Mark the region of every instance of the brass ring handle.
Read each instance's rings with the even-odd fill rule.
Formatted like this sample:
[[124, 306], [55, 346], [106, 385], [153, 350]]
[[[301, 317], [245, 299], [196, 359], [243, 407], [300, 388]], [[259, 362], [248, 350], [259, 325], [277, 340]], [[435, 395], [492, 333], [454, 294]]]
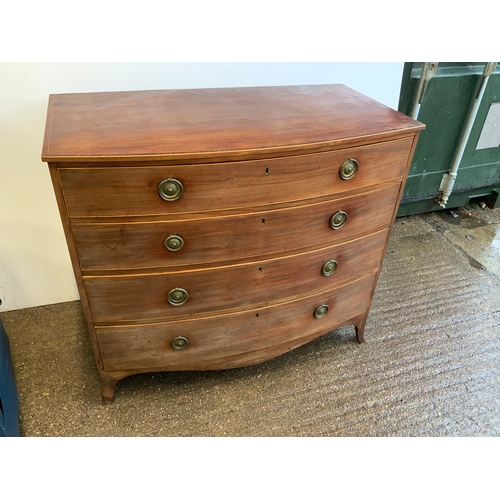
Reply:
[[189, 295], [188, 293], [185, 289], [181, 288], [174, 288], [169, 292], [167, 297], [170, 304], [175, 306], [179, 306], [183, 304], [188, 301]]
[[158, 186], [158, 192], [160, 196], [163, 200], [169, 201], [173, 201], [178, 200], [182, 196], [184, 189], [183, 185], [178, 179], [169, 178], [162, 181]]
[[176, 336], [171, 342], [171, 347], [176, 350], [180, 350], [184, 349], [189, 346], [189, 341], [186, 337], [182, 336]]
[[344, 180], [350, 180], [355, 176], [359, 166], [358, 162], [353, 157], [344, 161], [339, 169], [339, 173], [340, 177]]
[[323, 265], [322, 270], [322, 274], [325, 276], [329, 276], [333, 274], [336, 270], [338, 266], [338, 264], [336, 260], [333, 259], [328, 261]]
[[320, 319], [324, 317], [328, 312], [329, 308], [329, 306], [325, 304], [322, 304], [315, 309], [314, 314], [315, 318]]
[[166, 249], [172, 252], [175, 252], [180, 250], [184, 245], [184, 241], [181, 236], [177, 235], [169, 235], [164, 241], [164, 245]]
[[348, 217], [346, 212], [339, 210], [341, 211], [338, 211], [332, 216], [330, 220], [330, 224], [331, 228], [335, 230], [339, 229], [344, 226], [346, 222]]

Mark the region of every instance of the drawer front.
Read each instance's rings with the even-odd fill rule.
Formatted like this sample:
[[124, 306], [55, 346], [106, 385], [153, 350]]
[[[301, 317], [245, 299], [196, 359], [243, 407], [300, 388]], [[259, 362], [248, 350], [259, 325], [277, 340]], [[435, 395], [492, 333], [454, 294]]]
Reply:
[[[248, 365], [270, 359], [332, 330], [365, 313], [369, 306], [374, 278], [373, 274], [348, 285], [298, 300], [239, 313], [200, 319], [149, 325], [98, 327], [96, 329], [105, 370], [189, 370], [222, 369]], [[186, 337], [189, 343], [185, 349], [179, 350], [172, 348], [171, 342], [178, 337]], [[317, 307], [324, 304], [329, 308], [325, 316], [319, 319], [313, 314]]]
[[[250, 309], [262, 304], [287, 301], [299, 295], [307, 295], [338, 286], [376, 271], [380, 266], [388, 233], [386, 229], [372, 235], [339, 245], [314, 251], [276, 259], [262, 260], [240, 265], [200, 270], [158, 274], [86, 278], [84, 280], [94, 320], [97, 324], [104, 323], [139, 321], [158, 321], [204, 314], [216, 314], [238, 309]], [[187, 298], [182, 291], [187, 292]]]
[[[72, 230], [81, 266], [84, 271], [130, 269], [167, 268], [254, 258], [262, 256], [332, 245], [388, 226], [391, 222], [400, 184], [358, 195], [326, 202], [277, 210], [242, 215], [159, 222], [108, 224], [72, 224]], [[173, 234], [182, 237], [183, 246], [179, 250], [171, 251], [164, 246], [165, 240]], [[330, 218], [339, 211], [347, 213], [347, 222], [339, 229], [331, 229]]]
[[[276, 159], [202, 165], [143, 167], [59, 168], [69, 218], [176, 214], [260, 206], [311, 199], [375, 185], [388, 180], [401, 178], [404, 173], [413, 139], [407, 138], [388, 142], [318, 154]], [[339, 173], [342, 164], [348, 159], [355, 159], [359, 165], [354, 177], [348, 180], [342, 179]], [[175, 179], [166, 183], [163, 195], [169, 198], [181, 197], [175, 200], [165, 201], [159, 194], [159, 185], [169, 179]]]

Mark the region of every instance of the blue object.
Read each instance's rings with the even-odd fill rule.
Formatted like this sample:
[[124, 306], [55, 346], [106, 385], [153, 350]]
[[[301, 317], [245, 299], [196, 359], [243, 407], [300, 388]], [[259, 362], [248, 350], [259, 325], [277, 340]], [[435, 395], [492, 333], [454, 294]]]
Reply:
[[0, 437], [20, 437], [18, 420], [19, 404], [17, 389], [15, 381], [13, 368], [11, 358], [10, 345], [9, 340], [2, 323], [0, 319]]

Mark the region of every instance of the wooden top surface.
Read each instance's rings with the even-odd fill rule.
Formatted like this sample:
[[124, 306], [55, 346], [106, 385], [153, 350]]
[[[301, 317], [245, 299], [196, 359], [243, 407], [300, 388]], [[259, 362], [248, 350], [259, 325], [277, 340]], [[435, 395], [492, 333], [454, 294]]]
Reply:
[[42, 161], [96, 161], [177, 159], [182, 161], [224, 158], [239, 159], [257, 158], [279, 154], [296, 154], [319, 151], [328, 147], [335, 147], [354, 138], [362, 138], [364, 142], [389, 139], [423, 129], [424, 125], [343, 85], [309, 85], [303, 86], [110, 92], [50, 95], [42, 154]]

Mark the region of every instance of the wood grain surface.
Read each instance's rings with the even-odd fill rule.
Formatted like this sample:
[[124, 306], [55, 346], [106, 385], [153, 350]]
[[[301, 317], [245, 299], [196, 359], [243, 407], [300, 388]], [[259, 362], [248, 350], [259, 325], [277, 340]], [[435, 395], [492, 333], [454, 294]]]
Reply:
[[[270, 359], [290, 349], [289, 344], [296, 346], [328, 332], [348, 322], [366, 311], [369, 305], [369, 298], [374, 278], [373, 274], [342, 287], [282, 304], [268, 306], [244, 312], [198, 319], [148, 325], [97, 327], [99, 344], [101, 349], [105, 370], [149, 369], [188, 370], [221, 369], [242, 366]], [[190, 343], [186, 349], [178, 351], [173, 349], [169, 343], [177, 336], [186, 336]], [[314, 318], [314, 311], [321, 303], [330, 306], [327, 315], [320, 319]]]
[[[182, 267], [252, 258], [332, 245], [389, 226], [394, 210], [394, 200], [398, 193], [401, 184], [394, 184], [366, 193], [328, 201], [257, 213], [244, 213], [236, 216], [214, 217], [163, 222], [100, 224], [72, 224], [72, 230], [77, 246], [80, 263], [86, 275], [112, 270]], [[178, 234], [184, 239], [184, 245], [180, 251], [170, 252], [162, 244], [169, 234]], [[340, 210], [345, 211], [349, 217], [342, 228], [333, 231], [329, 223], [331, 216]]]
[[385, 135], [397, 136], [424, 126], [406, 116], [343, 85], [310, 85], [302, 86], [211, 89], [161, 90], [50, 95], [42, 154], [43, 161], [77, 161], [86, 160], [103, 161], [121, 158], [144, 160], [150, 158], [184, 159], [208, 158], [212, 161], [218, 157], [235, 158], [280, 155], [325, 147], [330, 149], [340, 143], [362, 137], [366, 143], [384, 139]]
[[[297, 296], [309, 295], [327, 289], [331, 289], [376, 271], [380, 266], [388, 229], [339, 245], [268, 260], [263, 259], [243, 264], [192, 271], [92, 278], [83, 278], [96, 324], [167, 320], [226, 312], [236, 309], [251, 309], [257, 306], [287, 301]], [[168, 291], [176, 288], [185, 289], [189, 295], [187, 302], [179, 306], [170, 305], [167, 300]], [[321, 271], [323, 264], [334, 258], [338, 264], [337, 270], [330, 276], [324, 276]]]
[[[114, 167], [87, 169], [83, 168], [60, 168], [60, 174], [64, 189], [69, 218], [142, 215], [162, 215], [252, 207], [299, 201], [331, 195], [371, 186], [393, 179], [399, 179], [403, 174], [413, 138], [406, 138], [396, 141], [326, 153], [276, 159], [205, 165], [190, 165], [170, 167]], [[173, 177], [182, 183], [185, 191], [179, 200], [166, 202], [158, 195], [158, 186], [161, 181]], [[351, 180], [342, 180], [339, 174], [339, 169], [343, 162], [354, 157], [359, 163], [358, 172]]]

